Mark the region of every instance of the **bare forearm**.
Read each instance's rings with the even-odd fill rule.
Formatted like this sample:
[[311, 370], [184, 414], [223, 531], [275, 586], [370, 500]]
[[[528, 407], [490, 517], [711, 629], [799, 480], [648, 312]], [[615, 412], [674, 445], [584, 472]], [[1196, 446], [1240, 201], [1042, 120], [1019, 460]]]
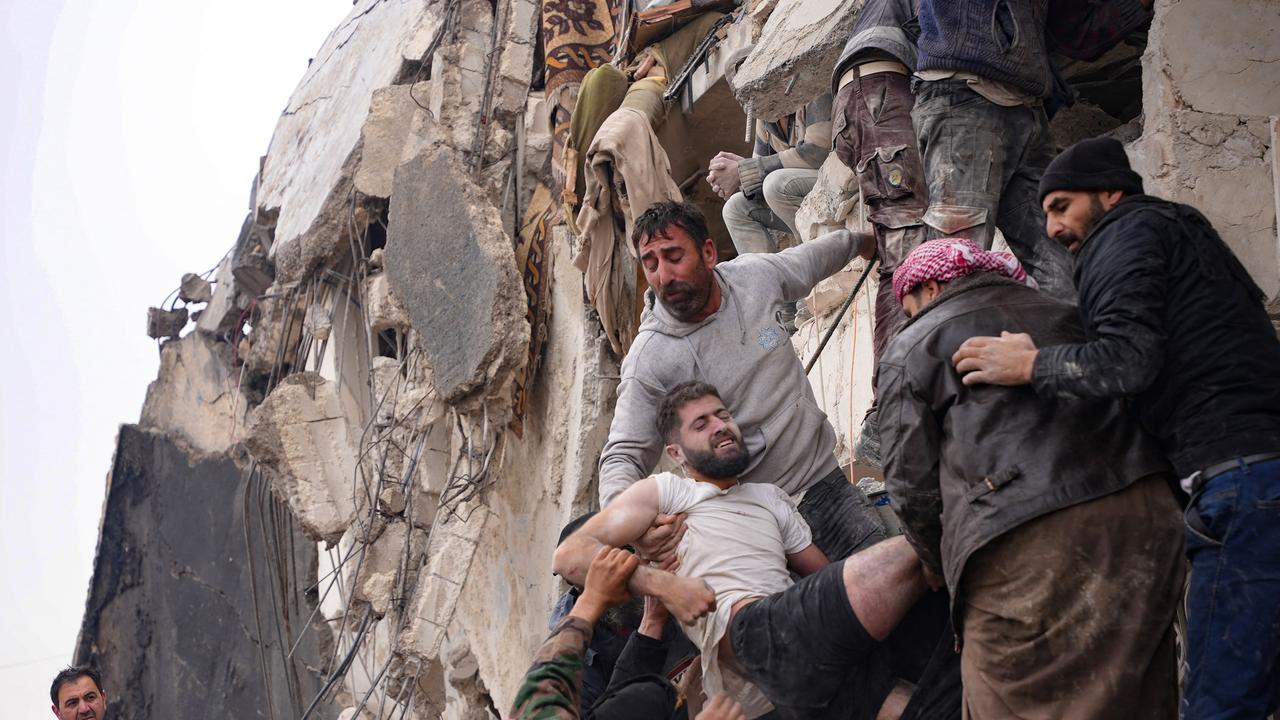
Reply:
[[[587, 533], [579, 532], [569, 536], [556, 552], [553, 563], [553, 570], [567, 581], [580, 587], [583, 585], [590, 562], [605, 544]], [[666, 572], [642, 564], [632, 575], [627, 587], [633, 594], [660, 597], [667, 586], [667, 582], [674, 576]]]

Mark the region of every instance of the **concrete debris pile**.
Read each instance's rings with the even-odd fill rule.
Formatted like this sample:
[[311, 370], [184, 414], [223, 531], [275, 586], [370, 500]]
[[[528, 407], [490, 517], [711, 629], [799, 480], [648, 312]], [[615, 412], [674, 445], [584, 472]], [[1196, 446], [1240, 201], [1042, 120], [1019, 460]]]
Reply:
[[[77, 662], [108, 654], [107, 687], [131, 687], [158, 647], [191, 658], [165, 638], [130, 661], [127, 633], [179, 619], [177, 606], [126, 621], [128, 593], [200, 605], [230, 597], [220, 620], [244, 636], [207, 651], [227, 656], [230, 677], [206, 679], [209, 700], [234, 687], [246, 704], [274, 708], [277, 717], [495, 719], [509, 706], [563, 584], [548, 569], [560, 527], [596, 504], [596, 466], [612, 417], [620, 368], [572, 261], [577, 241], [563, 224], [556, 164], [581, 76], [543, 89], [554, 63], [538, 54], [552, 0], [359, 0], [311, 62], [275, 128], [239, 239], [212, 272], [183, 275], [175, 300], [148, 310], [148, 334], [160, 342], [161, 367], [137, 425], [122, 431]], [[1153, 192], [1203, 208], [1271, 299], [1280, 296], [1280, 241], [1275, 234], [1280, 172], [1275, 153], [1280, 114], [1275, 9], [1264, 2], [1159, 0], [1147, 44], [1121, 47], [1094, 63], [1067, 66], [1082, 100], [1053, 123], [1059, 143], [1105, 131], [1123, 138]], [[686, 135], [671, 160], [683, 193], [700, 203], [721, 203], [701, 183], [710, 154], [740, 140], [747, 118], [785, 115], [831, 87], [829, 75], [807, 69], [833, 65], [863, 0], [779, 0], [746, 4], [757, 40], [733, 80], [738, 108], [722, 75], [736, 28], [669, 108], [666, 132]], [[873, 280], [852, 306], [812, 374], [816, 395], [837, 431], [839, 460], [847, 469], [870, 392]], [[208, 484], [204, 516], [178, 515], [180, 522], [224, 526], [213, 540], [164, 547], [173, 577], [134, 557], [128, 580], [111, 544], [138, 537], [144, 553], [164, 539], [147, 530], [150, 513], [160, 522], [186, 486], [179, 459]], [[801, 241], [842, 226], [863, 229], [865, 220], [853, 174], [832, 154], [795, 220]], [[818, 285], [793, 344], [807, 359], [862, 269], [859, 264]], [[175, 715], [161, 689], [146, 685], [128, 705], [131, 717]], [[602, 62], [608, 53], [584, 43], [545, 49]], [[130, 510], [126, 490], [153, 499], [151, 506]]]

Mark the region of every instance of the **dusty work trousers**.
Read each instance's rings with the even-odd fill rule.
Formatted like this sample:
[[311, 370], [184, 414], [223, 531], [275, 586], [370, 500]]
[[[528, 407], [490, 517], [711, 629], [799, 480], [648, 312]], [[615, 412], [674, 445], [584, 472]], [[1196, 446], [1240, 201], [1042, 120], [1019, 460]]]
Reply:
[[1044, 215], [1038, 197], [1039, 181], [1056, 153], [1043, 106], [1001, 107], [978, 94], [963, 80], [948, 79], [935, 81], [915, 81], [916, 104], [912, 113], [924, 164], [930, 201], [925, 217], [929, 239], [963, 236], [990, 250], [998, 227], [1010, 248], [1045, 294], [1075, 303], [1071, 255], [1047, 235]]
[[925, 239], [924, 213], [928, 202], [923, 163], [911, 117], [914, 101], [908, 76], [894, 72], [880, 72], [854, 78], [838, 92], [833, 109], [833, 145], [838, 158], [855, 172], [864, 204], [876, 238], [879, 258], [879, 287], [876, 300], [873, 339], [874, 356], [877, 360], [907, 319], [892, 290], [892, 274], [903, 258]]
[[961, 579], [963, 626], [961, 668], [966, 718], [1061, 720], [1172, 720], [1177, 717], [1177, 670], [1172, 628], [1185, 577], [1180, 513], [1164, 476], [1150, 476], [1121, 491], [1036, 518], [998, 537], [968, 558]]
[[722, 215], [737, 253], [776, 252], [778, 247], [769, 230], [785, 232], [796, 235], [795, 216], [803, 200], [816, 184], [818, 170], [802, 168], [782, 168], [769, 173], [762, 182], [760, 196], [750, 200], [741, 191], [731, 196], [724, 206]]

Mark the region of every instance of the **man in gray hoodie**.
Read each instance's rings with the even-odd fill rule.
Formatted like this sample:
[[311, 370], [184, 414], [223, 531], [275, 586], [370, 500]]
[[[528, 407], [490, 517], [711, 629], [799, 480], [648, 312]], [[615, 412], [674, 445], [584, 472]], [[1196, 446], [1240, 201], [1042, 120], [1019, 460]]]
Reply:
[[[799, 511], [813, 531], [814, 542], [831, 560], [841, 559], [886, 537], [883, 525], [863, 494], [845, 478], [834, 457], [835, 433], [819, 406], [778, 314], [785, 304], [806, 296], [817, 282], [833, 274], [859, 255], [870, 258], [876, 246], [872, 236], [840, 230], [775, 254], [746, 254], [726, 263], [717, 263], [717, 252], [700, 211], [692, 204], [667, 201], [653, 205], [636, 220], [632, 238], [650, 287], [637, 336], [623, 361], [616, 411], [599, 465], [599, 489], [602, 508], [634, 482], [651, 474], [659, 460], [664, 443], [654, 428], [659, 401], [673, 386], [695, 380], [715, 385], [742, 429], [752, 461], [739, 480], [775, 484], [798, 500]], [[659, 528], [641, 545], [673, 547], [678, 535], [678, 519], [661, 517], [667, 528]]]

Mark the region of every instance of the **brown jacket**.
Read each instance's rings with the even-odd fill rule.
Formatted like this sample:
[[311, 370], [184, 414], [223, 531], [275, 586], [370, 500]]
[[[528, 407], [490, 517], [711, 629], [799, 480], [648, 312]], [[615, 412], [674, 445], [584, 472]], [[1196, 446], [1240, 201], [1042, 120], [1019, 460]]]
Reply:
[[885, 481], [906, 534], [925, 562], [943, 573], [954, 598], [968, 555], [1000, 535], [1039, 516], [1124, 489], [1138, 479], [1170, 469], [1158, 445], [1138, 427], [1121, 400], [1059, 401], [1041, 399], [1032, 387], [964, 386], [950, 359], [969, 336], [998, 336], [1002, 330], [1029, 333], [1038, 347], [1083, 341], [1084, 334], [1075, 308], [993, 273], [979, 273], [947, 283], [944, 292], [906, 325], [881, 358], [879, 372], [880, 424], [885, 455]]

